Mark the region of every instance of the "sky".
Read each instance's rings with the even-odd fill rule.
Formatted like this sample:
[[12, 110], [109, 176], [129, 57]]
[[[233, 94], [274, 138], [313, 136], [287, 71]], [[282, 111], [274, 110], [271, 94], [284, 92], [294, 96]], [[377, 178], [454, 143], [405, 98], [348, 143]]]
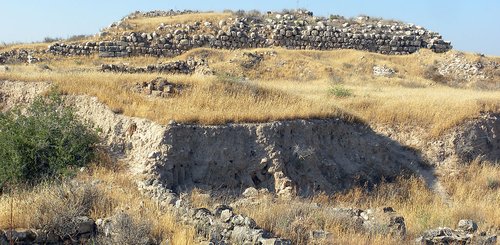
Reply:
[[415, 1], [393, 0], [266, 0], [247, 0], [243, 1], [229, 0], [200, 0], [196, 1], [182, 0], [44, 0], [0, 0], [0, 43], [25, 42], [41, 41], [46, 37], [59, 37], [66, 38], [73, 35], [98, 33], [100, 29], [136, 10], [146, 11], [151, 10], [203, 10], [221, 11], [225, 9], [240, 10], [248, 10], [275, 11], [284, 9], [303, 8], [313, 11], [316, 16], [327, 16], [334, 14], [350, 17], [365, 15], [400, 20], [422, 26], [430, 30], [439, 32], [445, 40], [451, 41], [455, 49], [470, 52], [475, 52], [490, 55], [500, 56], [500, 0], [421, 0]]

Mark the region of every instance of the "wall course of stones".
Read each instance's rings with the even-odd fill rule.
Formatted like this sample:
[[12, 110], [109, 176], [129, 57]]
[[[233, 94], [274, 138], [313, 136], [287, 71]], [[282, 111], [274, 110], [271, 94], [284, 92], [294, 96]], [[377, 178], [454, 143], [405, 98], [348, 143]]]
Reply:
[[[289, 14], [271, 14], [248, 17], [235, 17], [222, 20], [218, 23], [204, 22], [196, 22], [189, 24], [166, 25], [162, 23], [154, 33], [125, 32], [116, 40], [72, 44], [56, 43], [48, 47], [48, 52], [60, 55], [86, 55], [98, 53], [100, 57], [124, 57], [144, 55], [164, 57], [173, 57], [193, 48], [204, 47], [224, 49], [259, 48], [280, 47], [291, 49], [314, 50], [354, 49], [393, 55], [401, 55], [414, 53], [421, 48], [428, 48], [438, 53], [447, 51], [452, 48], [451, 43], [445, 40], [437, 33], [429, 31], [422, 27], [394, 21], [386, 21], [364, 17], [349, 20], [341, 17], [334, 17], [328, 18], [316, 17], [300, 12]], [[136, 12], [132, 17], [141, 16], [146, 17], [163, 16], [161, 11], [141, 14]], [[166, 16], [173, 13], [165, 12]]]

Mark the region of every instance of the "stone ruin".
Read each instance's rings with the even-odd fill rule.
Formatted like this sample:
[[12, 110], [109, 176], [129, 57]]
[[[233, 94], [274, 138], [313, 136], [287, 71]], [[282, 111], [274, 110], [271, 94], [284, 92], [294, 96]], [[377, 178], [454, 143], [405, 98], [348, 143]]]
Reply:
[[180, 94], [184, 88], [182, 85], [171, 83], [165, 78], [158, 77], [158, 78], [152, 80], [148, 82], [137, 83], [133, 90], [138, 93], [141, 93], [147, 95], [151, 95], [157, 97], [170, 97], [176, 94]]
[[[317, 17], [299, 11], [291, 13], [269, 13], [265, 15], [246, 15], [240, 12], [239, 17], [233, 17], [222, 20], [218, 23], [212, 23], [208, 21], [185, 24], [166, 25], [162, 23], [154, 33], [142, 33], [134, 32], [132, 27], [121, 29], [127, 29], [115, 40], [69, 44], [57, 43], [49, 46], [47, 52], [62, 55], [82, 55], [97, 54], [101, 57], [126, 57], [144, 55], [163, 57], [169, 57], [179, 55], [190, 49], [204, 47], [223, 49], [258, 48], [281, 47], [289, 49], [314, 50], [354, 49], [387, 54], [398, 55], [411, 54], [422, 48], [427, 48], [439, 53], [448, 51], [452, 48], [451, 43], [443, 40], [441, 36], [437, 33], [429, 31], [422, 27], [395, 21], [388, 21], [366, 17], [359, 17], [355, 19], [347, 19], [339, 16], [323, 17]], [[132, 16], [150, 16], [137, 14]]]
[[497, 244], [497, 235], [492, 235], [487, 233], [483, 231], [478, 231], [478, 225], [472, 220], [460, 220], [457, 225], [457, 229], [453, 229], [446, 227], [441, 227], [425, 231], [422, 236], [416, 239], [416, 244], [420, 244], [424, 245], [431, 244], [474, 244], [489, 245], [493, 245]]
[[34, 51], [30, 50], [20, 49], [18, 50], [13, 50], [1, 53], [0, 54], [0, 64], [24, 63], [33, 64], [31, 63], [36, 63], [41, 61], [42, 60], [33, 56], [34, 52]]
[[208, 62], [202, 59], [197, 60], [190, 58], [185, 61], [180, 60], [166, 63], [162, 63], [154, 65], [149, 65], [145, 67], [135, 67], [124, 64], [102, 64], [100, 70], [100, 71], [105, 72], [132, 73], [154, 73], [177, 74], [187, 74], [200, 73], [204, 75], [209, 75], [213, 73], [208, 66]]
[[393, 76], [396, 72], [395, 70], [391, 68], [384, 65], [383, 66], [379, 66], [375, 65], [377, 66], [373, 66], [373, 75], [376, 76], [389, 77]]

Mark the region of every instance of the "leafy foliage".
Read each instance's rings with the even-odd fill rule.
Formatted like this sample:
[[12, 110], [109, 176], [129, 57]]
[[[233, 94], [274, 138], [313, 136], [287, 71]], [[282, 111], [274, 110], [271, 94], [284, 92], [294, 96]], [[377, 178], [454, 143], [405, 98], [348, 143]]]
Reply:
[[335, 97], [342, 98], [349, 97], [353, 95], [353, 94], [352, 90], [348, 89], [341, 85], [337, 85], [331, 88], [330, 89], [330, 93], [334, 95]]
[[94, 157], [94, 147], [98, 140], [97, 135], [84, 124], [77, 120], [71, 109], [63, 106], [63, 99], [57, 94], [53, 93], [48, 96], [36, 98], [33, 104], [22, 113], [19, 109], [6, 113], [0, 114], [0, 187], [7, 183], [14, 184], [26, 182], [32, 183], [48, 177], [55, 177], [67, 174], [71, 168], [84, 166]]

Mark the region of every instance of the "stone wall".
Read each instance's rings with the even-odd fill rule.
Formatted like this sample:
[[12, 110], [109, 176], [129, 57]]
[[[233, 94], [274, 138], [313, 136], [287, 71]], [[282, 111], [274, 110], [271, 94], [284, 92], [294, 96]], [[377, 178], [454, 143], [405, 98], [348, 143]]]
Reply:
[[151, 65], [144, 67], [136, 67], [123, 64], [101, 64], [101, 72], [108, 72], [131, 73], [154, 73], [154, 72], [170, 74], [191, 74], [195, 73], [210, 74], [211, 72], [207, 62], [202, 59], [195, 60], [195, 59], [190, 58], [186, 60], [187, 61], [182, 60], [159, 64]]
[[280, 47], [291, 49], [318, 50], [347, 49], [354, 49], [387, 54], [400, 55], [413, 53], [422, 48], [427, 48], [437, 52], [446, 52], [452, 48], [451, 43], [443, 40], [441, 36], [437, 33], [429, 31], [422, 27], [395, 21], [389, 21], [367, 17], [359, 17], [355, 19], [347, 19], [337, 16], [326, 18], [297, 13], [281, 14], [269, 14], [265, 15], [233, 17], [222, 20], [218, 23], [204, 22], [195, 22], [190, 24], [160, 25], [154, 33], [139, 33], [131, 31], [124, 32], [118, 40], [110, 40], [97, 43], [91, 42], [70, 45], [57, 43], [49, 47], [48, 51], [55, 54], [68, 55], [84, 55], [98, 52], [101, 57], [124, 57], [140, 55], [163, 56], [175, 56], [193, 48], [204, 47], [227, 49]]
[[0, 53], [0, 64], [4, 64], [23, 63], [30, 63], [28, 64], [39, 62], [41, 59], [34, 57], [33, 54], [37, 51], [21, 49], [19, 50], [13, 50], [5, 52]]

